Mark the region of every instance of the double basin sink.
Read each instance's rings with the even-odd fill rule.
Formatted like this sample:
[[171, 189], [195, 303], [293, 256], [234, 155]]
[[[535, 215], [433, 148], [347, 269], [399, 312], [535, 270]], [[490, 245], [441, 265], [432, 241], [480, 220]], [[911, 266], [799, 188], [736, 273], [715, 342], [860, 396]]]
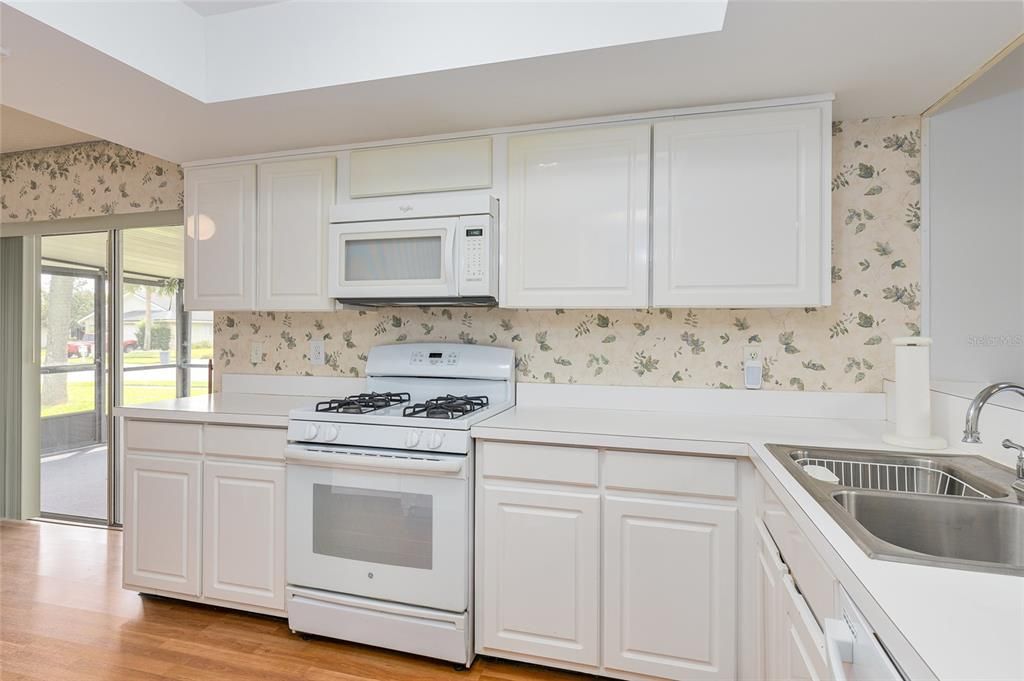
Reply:
[[769, 444], [767, 448], [871, 558], [1024, 576], [1024, 497], [1013, 489], [1014, 471], [977, 456], [924, 457], [905, 453], [817, 448]]

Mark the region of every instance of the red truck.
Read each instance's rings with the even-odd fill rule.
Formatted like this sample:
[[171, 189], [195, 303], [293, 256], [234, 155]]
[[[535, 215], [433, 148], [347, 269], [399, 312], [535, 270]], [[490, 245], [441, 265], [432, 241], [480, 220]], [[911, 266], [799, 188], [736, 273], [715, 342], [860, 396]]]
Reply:
[[[94, 348], [94, 334], [84, 334], [82, 339], [68, 341], [66, 348], [67, 356], [71, 358], [85, 357], [92, 356]], [[134, 339], [124, 339], [122, 342], [123, 352], [130, 352], [138, 349], [138, 340]]]

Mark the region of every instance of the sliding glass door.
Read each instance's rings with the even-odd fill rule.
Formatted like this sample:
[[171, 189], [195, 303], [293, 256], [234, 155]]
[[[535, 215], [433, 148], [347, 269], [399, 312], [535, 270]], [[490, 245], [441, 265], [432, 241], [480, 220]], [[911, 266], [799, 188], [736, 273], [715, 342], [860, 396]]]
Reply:
[[108, 446], [106, 326], [108, 271], [106, 265], [107, 233], [94, 233], [59, 237], [44, 237], [44, 256], [40, 281], [41, 323], [40, 336], [40, 508], [43, 515], [105, 521], [108, 516]]
[[113, 406], [139, 404], [208, 392], [206, 363], [212, 351], [212, 313], [189, 315], [182, 306], [183, 258], [183, 227], [175, 226], [42, 237], [41, 289], [41, 398], [40, 507], [42, 516], [101, 523], [120, 524], [120, 456], [114, 419], [110, 416]]

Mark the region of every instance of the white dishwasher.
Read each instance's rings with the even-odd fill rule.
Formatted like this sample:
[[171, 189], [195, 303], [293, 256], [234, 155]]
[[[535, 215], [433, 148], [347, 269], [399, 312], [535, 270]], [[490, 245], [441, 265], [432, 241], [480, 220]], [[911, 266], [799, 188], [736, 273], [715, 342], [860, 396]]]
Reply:
[[847, 592], [840, 586], [838, 590], [839, 619], [826, 618], [824, 630], [827, 657], [830, 675], [834, 681], [905, 681], [903, 677], [878, 639], [863, 615], [853, 603]]

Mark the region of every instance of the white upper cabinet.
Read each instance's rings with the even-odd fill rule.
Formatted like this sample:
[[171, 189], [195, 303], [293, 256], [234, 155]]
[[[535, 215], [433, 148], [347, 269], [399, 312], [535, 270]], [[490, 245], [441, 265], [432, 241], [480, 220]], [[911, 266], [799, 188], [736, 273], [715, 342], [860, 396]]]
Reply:
[[795, 307], [825, 305], [830, 302], [830, 205], [828, 179], [831, 158], [830, 135], [831, 104], [827, 102], [738, 112], [688, 116], [659, 122], [654, 125], [653, 305], [657, 307]]
[[648, 271], [651, 125], [646, 124], [603, 126], [510, 136], [508, 140], [507, 235], [504, 258], [506, 288], [502, 306], [514, 308], [632, 308], [648, 306]]
[[188, 310], [251, 310], [256, 308], [255, 262], [256, 258], [256, 164], [234, 165], [187, 169], [185, 175], [185, 269], [184, 304]]
[[342, 154], [343, 187], [347, 188], [347, 198], [354, 199], [487, 188], [492, 185], [492, 141], [490, 137], [474, 137], [453, 140], [379, 147], [354, 150]]
[[328, 157], [260, 163], [258, 171], [259, 202], [258, 225], [257, 310], [333, 310], [333, 303], [327, 293], [327, 234], [330, 207], [334, 203], [336, 158]]

